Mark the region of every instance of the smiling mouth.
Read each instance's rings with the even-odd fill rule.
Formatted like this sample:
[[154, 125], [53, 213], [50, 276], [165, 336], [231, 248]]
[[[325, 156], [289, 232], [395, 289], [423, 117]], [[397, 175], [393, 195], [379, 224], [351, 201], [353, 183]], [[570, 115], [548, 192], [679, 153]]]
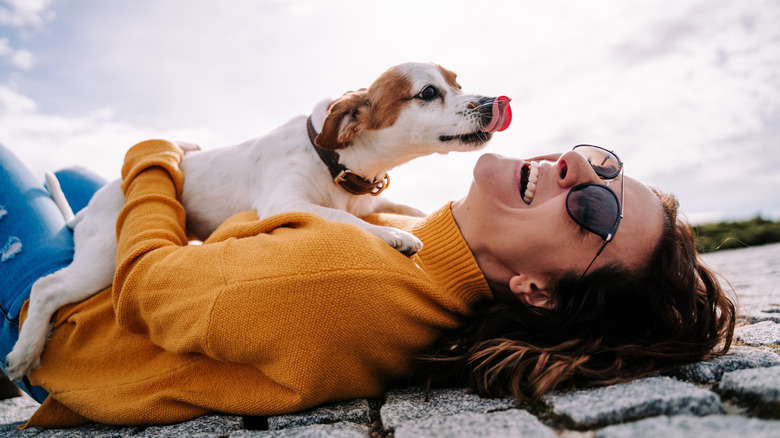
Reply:
[[536, 194], [539, 171], [539, 163], [534, 161], [534, 162], [525, 163], [521, 169], [520, 184], [519, 191], [525, 204], [530, 205]]
[[468, 134], [452, 135], [441, 135], [438, 139], [442, 142], [458, 141], [462, 143], [469, 144], [481, 144], [486, 142], [490, 140], [492, 136], [492, 132], [485, 132], [479, 131], [472, 133]]

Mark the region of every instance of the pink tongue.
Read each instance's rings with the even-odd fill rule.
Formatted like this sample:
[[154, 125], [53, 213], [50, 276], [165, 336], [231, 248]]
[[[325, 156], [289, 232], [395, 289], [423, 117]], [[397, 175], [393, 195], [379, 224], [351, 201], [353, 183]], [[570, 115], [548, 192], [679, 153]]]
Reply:
[[490, 122], [480, 130], [483, 132], [499, 132], [507, 129], [511, 122], [512, 116], [511, 108], [509, 103], [511, 99], [505, 96], [500, 96], [494, 100], [492, 108], [492, 116]]

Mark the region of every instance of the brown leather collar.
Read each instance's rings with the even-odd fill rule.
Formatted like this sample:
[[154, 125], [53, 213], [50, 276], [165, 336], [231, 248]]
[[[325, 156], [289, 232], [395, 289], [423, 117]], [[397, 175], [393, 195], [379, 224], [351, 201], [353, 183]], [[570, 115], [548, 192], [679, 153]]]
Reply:
[[374, 196], [378, 195], [389, 186], [389, 177], [386, 173], [379, 181], [368, 181], [363, 177], [349, 170], [339, 162], [339, 154], [334, 151], [320, 147], [314, 142], [317, 135], [310, 115], [307, 120], [307, 131], [312, 145], [321, 159], [328, 168], [331, 175], [335, 183], [351, 194], [358, 195], [370, 194]]

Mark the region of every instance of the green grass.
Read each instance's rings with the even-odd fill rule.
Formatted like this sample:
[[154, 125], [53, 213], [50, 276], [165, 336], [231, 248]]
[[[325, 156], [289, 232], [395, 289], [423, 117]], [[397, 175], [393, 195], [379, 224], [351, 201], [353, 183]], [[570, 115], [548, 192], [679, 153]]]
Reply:
[[696, 236], [697, 246], [700, 252], [710, 252], [721, 249], [739, 248], [776, 242], [780, 242], [780, 222], [773, 221], [765, 219], [760, 216], [756, 216], [752, 219], [699, 225], [694, 227]]

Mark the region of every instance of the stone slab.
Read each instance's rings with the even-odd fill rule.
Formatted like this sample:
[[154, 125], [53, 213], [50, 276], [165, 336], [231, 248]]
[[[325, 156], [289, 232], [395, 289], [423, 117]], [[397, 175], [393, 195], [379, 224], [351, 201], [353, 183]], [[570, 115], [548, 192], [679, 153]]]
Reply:
[[542, 401], [552, 408], [553, 413], [580, 427], [589, 427], [597, 425], [603, 425], [635, 420], [641, 418], [660, 415], [706, 415], [723, 413], [723, 408], [718, 396], [711, 391], [668, 377], [657, 376], [605, 387], [563, 392], [556, 392], [543, 396]]
[[41, 429], [33, 428], [22, 431], [18, 430], [15, 424], [5, 424], [0, 426], [0, 437], [9, 438], [27, 438], [35, 436], [40, 433]]
[[[98, 424], [89, 424], [78, 428], [68, 429], [58, 429], [46, 430], [34, 428], [29, 431], [38, 431], [40, 432], [32, 436], [36, 438], [113, 438], [136, 437], [139, 431], [143, 430], [143, 428], [133, 427], [123, 427]], [[184, 436], [186, 435], [177, 435], [166, 435], [170, 437]], [[156, 437], [161, 435], [152, 435]]]
[[273, 431], [249, 431], [245, 430], [233, 432], [228, 435], [229, 438], [365, 438], [369, 436], [369, 428], [352, 422], [342, 422], [331, 424], [320, 424]]
[[510, 409], [508, 410], [481, 414], [469, 412], [452, 415], [435, 416], [422, 420], [407, 422], [395, 429], [394, 438], [416, 438], [420, 437], [433, 438], [470, 438], [474, 437], [507, 438], [529, 437], [536, 438], [555, 438], [559, 436], [550, 428], [541, 423], [537, 418], [526, 411], [518, 409]]
[[295, 427], [324, 423], [332, 423], [344, 421], [367, 424], [371, 422], [370, 417], [370, 409], [369, 402], [365, 399], [358, 399], [340, 403], [328, 404], [309, 410], [294, 414], [274, 416], [268, 418], [268, 430], [277, 430]]
[[189, 421], [177, 424], [164, 426], [150, 426], [133, 437], [147, 438], [164, 436], [174, 438], [179, 437], [212, 438], [223, 437], [234, 431], [243, 429], [243, 422], [241, 416], [223, 415], [206, 415]]
[[476, 413], [484, 413], [512, 408], [516, 406], [515, 402], [510, 398], [494, 399], [482, 398], [463, 389], [440, 389], [430, 390], [429, 401], [425, 402], [425, 390], [421, 388], [404, 388], [389, 391], [380, 412], [382, 423], [385, 428], [396, 428], [407, 422], [415, 420], [422, 420], [436, 416], [446, 416], [469, 412]]
[[739, 299], [739, 307], [740, 315], [745, 317], [752, 322], [757, 322], [763, 320], [772, 320], [780, 323], [780, 289], [778, 281], [780, 277], [780, 244], [775, 244], [756, 246], [744, 249], [728, 250], [705, 254], [702, 257], [707, 265], [723, 277], [721, 283], [725, 289], [730, 290], [732, 285]]
[[610, 426], [596, 432], [594, 438], [689, 438], [693, 437], [724, 438], [744, 437], [757, 438], [780, 438], [780, 421], [773, 421], [735, 416], [672, 416], [662, 416], [642, 420], [632, 423]]
[[770, 304], [757, 308], [748, 308], [741, 312], [742, 317], [749, 322], [753, 323], [765, 321], [780, 323], [780, 305]]
[[26, 422], [38, 408], [40, 404], [26, 394], [24, 395], [0, 401], [0, 425], [6, 425], [6, 424]]
[[753, 397], [765, 403], [780, 403], [780, 365], [775, 367], [740, 370], [731, 372], [724, 374], [720, 384], [721, 391], [734, 393], [739, 396], [749, 397]]
[[674, 373], [675, 376], [684, 380], [699, 383], [710, 383], [719, 381], [724, 373], [737, 370], [744, 369], [776, 366], [780, 364], [780, 355], [776, 353], [758, 348], [750, 347], [737, 346], [731, 348], [728, 354], [717, 357], [709, 361], [703, 361], [681, 367]]
[[780, 323], [769, 321], [764, 321], [749, 325], [735, 328], [735, 338], [740, 342], [753, 346], [776, 345], [780, 345]]

